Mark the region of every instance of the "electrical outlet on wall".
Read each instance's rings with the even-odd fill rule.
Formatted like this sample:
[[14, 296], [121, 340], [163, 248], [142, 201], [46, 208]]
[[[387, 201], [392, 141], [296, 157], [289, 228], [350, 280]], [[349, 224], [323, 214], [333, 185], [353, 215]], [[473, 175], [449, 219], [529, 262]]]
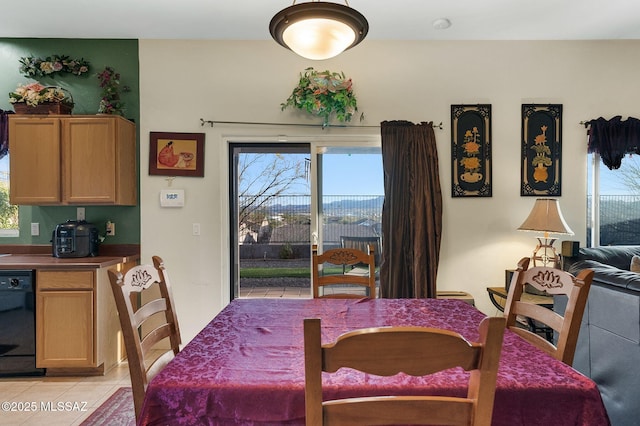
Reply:
[[115, 223], [108, 221], [106, 224], [106, 235], [109, 236], [115, 236]]

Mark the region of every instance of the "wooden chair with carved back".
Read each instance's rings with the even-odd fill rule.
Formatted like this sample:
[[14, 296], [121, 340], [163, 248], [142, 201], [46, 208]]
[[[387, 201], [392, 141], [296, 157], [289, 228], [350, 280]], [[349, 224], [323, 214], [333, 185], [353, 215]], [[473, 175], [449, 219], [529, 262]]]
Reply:
[[[376, 298], [375, 267], [375, 250], [373, 245], [369, 246], [368, 252], [350, 248], [338, 248], [328, 250], [318, 255], [318, 246], [314, 244], [312, 248], [312, 289], [314, 298], [361, 298], [365, 297]], [[366, 269], [361, 273], [356, 273], [350, 270], [350, 265], [366, 264]], [[331, 268], [336, 269], [330, 273]], [[346, 268], [347, 272], [343, 273]]]
[[[526, 340], [568, 365], [572, 365], [581, 323], [594, 273], [591, 269], [583, 269], [576, 277], [568, 272], [556, 268], [544, 267], [534, 267], [529, 269], [530, 258], [526, 257], [520, 260], [511, 280], [504, 313], [506, 320], [506, 326]], [[521, 300], [527, 284], [540, 291], [545, 291], [550, 295], [567, 295], [567, 305], [563, 315], [545, 307]], [[518, 317], [528, 318], [554, 330], [555, 344], [519, 324]]]
[[[409, 424], [490, 426], [492, 418], [497, 374], [505, 325], [504, 317], [486, 317], [479, 326], [480, 342], [469, 342], [457, 333], [446, 330], [422, 327], [387, 327], [363, 329], [345, 333], [332, 342], [322, 345], [321, 320], [313, 318], [304, 320], [305, 380], [305, 410], [307, 426], [365, 424], [370, 425]], [[470, 372], [467, 395], [463, 397], [412, 395], [349, 396], [341, 399], [323, 400], [322, 372], [332, 373], [343, 367], [381, 376], [392, 376], [401, 372], [414, 376], [424, 376], [455, 367], [461, 367]]]
[[168, 276], [162, 258], [153, 255], [153, 265], [145, 264], [136, 266], [127, 271], [124, 275], [119, 271], [109, 270], [109, 276], [119, 315], [128, 361], [132, 387], [136, 420], [139, 417], [148, 383], [180, 350], [181, 339]]

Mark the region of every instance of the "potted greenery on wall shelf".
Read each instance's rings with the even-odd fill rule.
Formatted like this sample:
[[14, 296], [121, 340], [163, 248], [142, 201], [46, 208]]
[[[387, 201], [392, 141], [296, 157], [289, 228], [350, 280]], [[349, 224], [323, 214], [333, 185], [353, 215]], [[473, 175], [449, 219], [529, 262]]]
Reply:
[[300, 74], [300, 80], [287, 100], [281, 104], [282, 111], [288, 107], [293, 107], [298, 109], [323, 118], [323, 126], [327, 126], [332, 116], [336, 117], [339, 122], [349, 122], [357, 110], [357, 101], [352, 88], [352, 80], [346, 78], [344, 72], [317, 71], [310, 67]]

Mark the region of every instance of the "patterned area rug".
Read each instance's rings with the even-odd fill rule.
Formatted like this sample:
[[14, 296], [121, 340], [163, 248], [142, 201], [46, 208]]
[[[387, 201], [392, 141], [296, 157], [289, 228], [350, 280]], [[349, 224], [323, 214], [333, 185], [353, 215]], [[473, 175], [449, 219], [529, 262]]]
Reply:
[[120, 388], [89, 416], [80, 426], [136, 426], [133, 402], [132, 390], [129, 386]]

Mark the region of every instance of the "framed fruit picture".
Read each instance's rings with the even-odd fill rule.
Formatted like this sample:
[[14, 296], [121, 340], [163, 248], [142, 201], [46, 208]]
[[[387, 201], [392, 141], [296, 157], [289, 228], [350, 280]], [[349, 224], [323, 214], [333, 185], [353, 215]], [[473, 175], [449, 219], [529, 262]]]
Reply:
[[552, 105], [522, 104], [521, 173], [521, 196], [561, 196], [561, 165], [562, 143], [562, 105], [558, 104]]
[[149, 175], [177, 176], [204, 177], [204, 147], [205, 133], [180, 133], [150, 132], [149, 167]]

